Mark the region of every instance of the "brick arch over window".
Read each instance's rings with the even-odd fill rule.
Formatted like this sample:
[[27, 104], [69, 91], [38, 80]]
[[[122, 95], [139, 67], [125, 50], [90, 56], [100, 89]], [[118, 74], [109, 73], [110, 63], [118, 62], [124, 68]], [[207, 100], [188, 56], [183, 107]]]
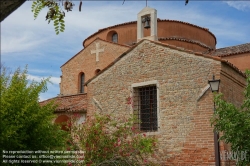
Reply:
[[69, 131], [69, 128], [67, 126], [70, 119], [67, 115], [61, 115], [59, 116], [58, 116], [54, 122], [56, 124], [60, 124], [61, 125], [61, 129], [67, 131]]
[[110, 41], [115, 42], [113, 43], [118, 43], [118, 33], [116, 31], [112, 30], [113, 31], [108, 32], [107, 36], [107, 40]]
[[84, 93], [84, 87], [85, 79], [85, 75], [82, 71], [79, 75], [79, 93]]

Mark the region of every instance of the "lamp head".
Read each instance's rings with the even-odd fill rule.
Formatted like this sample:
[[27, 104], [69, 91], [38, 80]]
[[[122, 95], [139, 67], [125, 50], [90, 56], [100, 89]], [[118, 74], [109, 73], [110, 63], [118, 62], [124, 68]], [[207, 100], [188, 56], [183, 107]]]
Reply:
[[213, 80], [209, 80], [208, 82], [211, 88], [211, 91], [214, 92], [218, 92], [219, 90], [219, 88], [220, 80], [215, 80], [214, 74], [213, 76]]

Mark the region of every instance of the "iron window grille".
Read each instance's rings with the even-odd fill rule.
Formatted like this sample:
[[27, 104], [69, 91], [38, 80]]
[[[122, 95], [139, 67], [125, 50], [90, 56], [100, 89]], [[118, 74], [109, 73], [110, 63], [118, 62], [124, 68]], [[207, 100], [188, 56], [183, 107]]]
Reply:
[[157, 112], [157, 89], [156, 85], [149, 85], [151, 86], [139, 87], [134, 89], [134, 114], [137, 119], [137, 120], [135, 123], [136, 128], [141, 130], [142, 131], [157, 131], [158, 127]]

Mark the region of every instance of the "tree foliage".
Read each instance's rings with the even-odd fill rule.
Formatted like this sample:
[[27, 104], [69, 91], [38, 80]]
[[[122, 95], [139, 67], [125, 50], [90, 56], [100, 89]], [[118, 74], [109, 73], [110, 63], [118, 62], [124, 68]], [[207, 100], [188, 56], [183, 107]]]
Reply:
[[0, 80], [0, 88], [1, 92], [0, 101], [0, 115], [1, 119], [0, 124], [0, 150], [10, 151], [31, 150], [33, 151], [38, 150], [63, 150], [64, 148], [68, 133], [64, 131], [60, 130], [59, 126], [54, 125], [52, 122], [54, 115], [55, 105], [52, 103], [42, 106], [40, 106], [39, 101], [39, 94], [46, 91], [47, 87], [48, 79], [45, 79], [40, 82], [34, 82], [36, 81], [29, 82], [27, 78], [27, 67], [22, 71], [19, 67], [14, 73], [10, 74], [6, 69], [7, 68], [2, 68]]
[[[33, 2], [32, 7], [32, 11], [34, 14], [34, 18], [36, 19], [41, 11], [43, 9], [47, 7], [49, 9], [45, 18], [47, 19], [49, 24], [52, 20], [54, 23], [54, 25], [56, 34], [59, 34], [60, 32], [64, 32], [65, 28], [64, 20], [65, 14], [65, 12], [61, 9], [60, 4], [60, 2], [53, 1], [47, 0], [37, 0]], [[67, 11], [71, 11], [72, 5], [73, 4], [65, 1], [65, 8]]]
[[246, 158], [247, 159], [242, 160], [238, 160], [237, 163], [239, 165], [250, 165], [250, 71], [246, 71], [247, 79], [247, 86], [244, 93], [245, 95], [245, 99], [241, 107], [237, 108], [236, 106], [231, 103], [227, 102], [222, 99], [223, 94], [216, 94], [214, 100], [215, 100], [216, 108], [214, 115], [211, 121], [214, 126], [215, 131], [218, 131], [223, 133], [223, 134], [220, 138], [220, 140], [224, 140], [226, 144], [227, 143], [231, 145], [231, 150], [235, 152], [237, 152], [237, 156], [239, 157], [243, 151], [247, 153]]

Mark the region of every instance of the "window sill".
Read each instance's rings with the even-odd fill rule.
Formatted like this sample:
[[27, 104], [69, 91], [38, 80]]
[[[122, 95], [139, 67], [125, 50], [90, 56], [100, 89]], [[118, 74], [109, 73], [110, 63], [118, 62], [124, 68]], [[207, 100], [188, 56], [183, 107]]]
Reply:
[[142, 133], [147, 135], [148, 136], [154, 135], [158, 135], [162, 133], [160, 131], [156, 131], [154, 132], [142, 132]]

